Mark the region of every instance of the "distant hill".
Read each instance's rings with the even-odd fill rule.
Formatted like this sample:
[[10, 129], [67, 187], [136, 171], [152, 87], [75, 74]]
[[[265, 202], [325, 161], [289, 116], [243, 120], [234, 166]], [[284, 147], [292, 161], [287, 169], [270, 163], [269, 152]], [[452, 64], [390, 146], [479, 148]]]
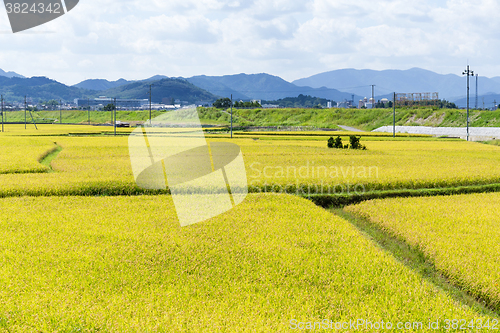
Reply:
[[[354, 93], [355, 103], [364, 97], [371, 97], [371, 84], [375, 85], [376, 101], [384, 97], [391, 99], [393, 91], [406, 93], [419, 92], [439, 92], [439, 97], [455, 103], [461, 107], [465, 107], [466, 77], [453, 74], [444, 75], [417, 68], [406, 70], [386, 70], [382, 71], [366, 70], [344, 69], [322, 73], [290, 83], [277, 76], [266, 74], [242, 74], [219, 76], [194, 76], [190, 78], [169, 78], [163, 75], [156, 75], [142, 81], [131, 81], [124, 79], [113, 81], [101, 79], [86, 80], [71, 87], [45, 77], [25, 78], [16, 73], [0, 70], [0, 92], [9, 102], [22, 101], [25, 95], [35, 101], [52, 99], [70, 101], [76, 98], [91, 98], [105, 95], [109, 97], [148, 98], [149, 84], [153, 82], [153, 102], [170, 103], [172, 98], [190, 103], [211, 102], [220, 97], [228, 97], [232, 94], [234, 100], [261, 100], [274, 101], [289, 97], [308, 96], [341, 102], [345, 100], [351, 100]], [[487, 78], [479, 76], [479, 90], [478, 107], [482, 108], [483, 98], [485, 107], [490, 108], [495, 100], [500, 102], [500, 77]], [[470, 89], [471, 108], [475, 103], [475, 78], [471, 78]]]
[[155, 103], [170, 103], [171, 99], [183, 101], [190, 103], [199, 103], [203, 102], [208, 103], [215, 101], [217, 97], [209, 92], [198, 87], [183, 79], [175, 78], [168, 78], [157, 81], [138, 81], [100, 92], [100, 95], [104, 95], [108, 97], [141, 99], [149, 99], [149, 94], [150, 84], [153, 84], [152, 89], [152, 101]]
[[[441, 99], [446, 99], [453, 102], [458, 99], [466, 95], [466, 77], [453, 74], [442, 75], [434, 72], [418, 68], [413, 68], [408, 70], [385, 70], [381, 71], [369, 70], [343, 69], [331, 71], [314, 75], [310, 77], [293, 81], [293, 83], [299, 86], [322, 87], [334, 88], [343, 91], [351, 92], [368, 97], [371, 96], [371, 85], [375, 84], [375, 95], [385, 95], [394, 92], [408, 93], [429, 92], [438, 92]], [[478, 81], [478, 90], [480, 95], [486, 94], [490, 92], [496, 93], [500, 93], [500, 78], [490, 78], [479, 76]], [[471, 78], [471, 82], [470, 89], [471, 93], [475, 93], [475, 78]]]
[[11, 71], [7, 72], [3, 71], [5, 70], [0, 69], [0, 76], [11, 78], [14, 77], [18, 77], [23, 78], [25, 77], [21, 75]]
[[0, 92], [8, 102], [22, 102], [25, 95], [34, 102], [38, 102], [40, 100], [51, 100], [51, 99], [67, 101], [73, 101], [74, 98], [81, 98], [92, 97], [95, 91], [91, 91], [74, 87], [70, 87], [56, 81], [43, 77], [21, 78], [17, 77], [7, 78], [9, 77], [0, 76]]
[[[190, 82], [216, 95], [227, 97], [233, 92], [233, 99], [245, 99], [276, 100], [288, 97], [298, 97], [300, 94], [329, 99], [337, 101], [350, 100], [352, 97], [350, 93], [341, 92], [337, 90], [323, 87], [322, 88], [300, 87], [288, 82], [277, 76], [262, 73], [260, 74], [243, 74], [220, 76], [197, 76], [186, 79]], [[355, 100], [360, 98], [355, 96]]]
[[91, 90], [100, 91], [109, 89], [121, 86], [127, 84], [131, 82], [124, 79], [120, 79], [116, 81], [110, 81], [103, 79], [89, 79], [72, 86], [74, 87]]
[[252, 99], [244, 94], [234, 89], [232, 89], [219, 81], [216, 77], [212, 77], [203, 75], [201, 76], [197, 76], [186, 79], [189, 82], [216, 95], [221, 96], [230, 97], [232, 93], [234, 100], [247, 100]]
[[140, 81], [148, 82], [151, 81], [156, 81], [168, 78], [167, 76], [161, 75], [156, 75], [149, 78], [142, 80], [126, 80], [122, 78], [118, 80], [114, 81], [110, 81], [105, 79], [90, 79], [86, 80], [72, 86], [74, 87], [98, 91], [102, 91], [114, 88], [135, 82]]
[[[500, 102], [500, 94], [488, 94], [486, 95], [482, 95], [478, 96], [478, 103], [477, 107], [481, 109], [485, 108], [487, 109], [491, 109]], [[466, 108], [467, 103], [467, 99], [466, 98], [462, 98], [457, 100], [456, 99], [455, 103], [458, 107], [465, 108]], [[470, 94], [469, 107], [471, 108], [475, 108], [475, 96], [474, 94]]]
[[[72, 102], [75, 98], [94, 98], [103, 95], [110, 97], [123, 98], [130, 98], [145, 99], [149, 98], [149, 86], [152, 82], [152, 101], [155, 103], [171, 103], [172, 99], [190, 103], [210, 103], [216, 100], [218, 97], [190, 83], [183, 79], [168, 79], [154, 80], [154, 78], [161, 78], [164, 76], [157, 76], [141, 81], [127, 81], [123, 79], [112, 82], [105, 80], [87, 80], [75, 86], [68, 86], [45, 77], [20, 78], [16, 77], [11, 78], [0, 76], [0, 92], [8, 102], [20, 102], [24, 100], [24, 96], [27, 96], [29, 100], [35, 102], [54, 99]], [[114, 87], [103, 89], [110, 85], [116, 85]]]
[[141, 81], [156, 81], [164, 79], [168, 79], [170, 77], [163, 75], [155, 75], [151, 77], [143, 80]]
[[496, 82], [500, 83], [500, 76], [496, 76], [498, 77], [493, 77], [490, 79]]

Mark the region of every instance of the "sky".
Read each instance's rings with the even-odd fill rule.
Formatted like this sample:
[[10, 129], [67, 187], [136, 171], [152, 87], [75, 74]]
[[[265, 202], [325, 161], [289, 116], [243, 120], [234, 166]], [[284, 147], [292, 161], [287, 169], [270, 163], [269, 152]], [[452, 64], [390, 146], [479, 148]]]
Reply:
[[74, 9], [58, 19], [24, 32], [12, 34], [5, 7], [0, 7], [0, 68], [6, 71], [14, 71], [25, 76], [45, 76], [70, 85], [93, 78], [137, 80], [159, 74], [174, 77], [182, 76], [266, 73], [279, 76], [289, 81], [332, 70], [347, 68], [382, 70], [418, 67], [442, 74], [461, 74], [468, 62], [475, 72], [487, 77], [500, 76], [500, 63], [497, 59], [500, 52], [500, 2], [495, 0], [464, 1], [460, 0], [438, 1], [310, 0], [81, 0]]

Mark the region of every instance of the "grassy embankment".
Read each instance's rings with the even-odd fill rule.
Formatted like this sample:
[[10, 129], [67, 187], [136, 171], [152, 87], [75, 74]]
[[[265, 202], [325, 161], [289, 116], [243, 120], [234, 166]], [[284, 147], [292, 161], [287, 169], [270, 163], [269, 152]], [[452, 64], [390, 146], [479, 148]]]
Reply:
[[[285, 108], [281, 109], [234, 109], [233, 118], [234, 126], [309, 126], [319, 128], [327, 128], [338, 129], [337, 125], [347, 125], [370, 131], [383, 125], [392, 125], [393, 117], [393, 109], [300, 109]], [[466, 114], [464, 110], [450, 109], [440, 109], [428, 107], [421, 107], [417, 108], [396, 108], [396, 125], [454, 126], [466, 126]], [[500, 126], [500, 111], [476, 111], [471, 111], [470, 120], [470, 127], [491, 127]], [[228, 111], [211, 108], [198, 108], [201, 122], [207, 124], [229, 125], [230, 115]], [[62, 110], [62, 123], [83, 124], [88, 123], [88, 111]], [[149, 110], [140, 111], [117, 111], [117, 120], [132, 122], [142, 122], [149, 119]], [[37, 123], [60, 123], [60, 111], [37, 111], [32, 113]], [[91, 111], [90, 116], [91, 124], [98, 124], [111, 123], [111, 112], [97, 111]], [[18, 122], [24, 122], [24, 111], [6, 112], [7, 121]], [[153, 110], [152, 118], [166, 111]], [[28, 114], [28, 122], [31, 120]]]
[[[263, 109], [243, 109], [234, 111], [234, 117], [236, 125], [247, 126], [313, 126], [319, 128], [335, 128], [339, 125], [346, 125], [369, 131], [385, 125], [393, 125], [393, 109], [387, 109]], [[466, 110], [450, 109], [440, 109], [428, 107], [421, 107], [417, 108], [396, 108], [396, 125], [419, 126], [446, 126], [455, 127], [466, 126]], [[470, 127], [491, 127], [500, 126], [500, 111], [470, 111]], [[207, 111], [207, 116], [211, 113]]]

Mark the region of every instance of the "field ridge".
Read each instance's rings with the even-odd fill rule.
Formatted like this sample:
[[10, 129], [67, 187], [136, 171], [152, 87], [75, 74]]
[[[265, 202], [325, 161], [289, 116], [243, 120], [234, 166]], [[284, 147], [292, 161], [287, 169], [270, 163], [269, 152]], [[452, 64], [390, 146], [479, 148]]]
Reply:
[[349, 212], [339, 208], [330, 208], [329, 212], [346, 220], [360, 231], [365, 237], [373, 242], [379, 247], [390, 254], [397, 260], [429, 282], [441, 289], [457, 301], [478, 311], [491, 316], [500, 317], [500, 307], [485, 294], [479, 295], [474, 295], [468, 291], [466, 287], [456, 283], [448, 276], [436, 268], [431, 258], [426, 255], [421, 249], [406, 242], [404, 238], [392, 234], [371, 221], [368, 217], [360, 214]]
[[55, 142], [53, 143], [57, 146], [52, 149], [48, 151], [40, 157], [39, 161], [42, 165], [46, 166], [49, 170], [46, 172], [54, 172], [51, 163], [59, 154], [59, 153], [64, 149]]
[[359, 203], [365, 201], [376, 199], [394, 198], [401, 197], [421, 197], [444, 196], [461, 194], [484, 193], [500, 192], [500, 183], [489, 183], [491, 184], [475, 185], [470, 185], [451, 187], [438, 188], [404, 189], [392, 190], [372, 191], [364, 193], [344, 194], [333, 195], [327, 194], [318, 194], [304, 195], [304, 197], [314, 202], [315, 204], [324, 208], [336, 208]]

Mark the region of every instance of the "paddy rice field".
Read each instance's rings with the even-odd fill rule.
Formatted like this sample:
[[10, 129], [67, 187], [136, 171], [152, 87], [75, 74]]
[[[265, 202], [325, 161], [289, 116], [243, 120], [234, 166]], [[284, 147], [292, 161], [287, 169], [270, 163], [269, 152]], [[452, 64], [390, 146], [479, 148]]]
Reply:
[[128, 148], [129, 129], [119, 129], [117, 137], [109, 126], [39, 125], [39, 131], [10, 124], [0, 138], [0, 332], [258, 332], [317, 331], [384, 331], [390, 322], [392, 330], [419, 331], [486, 331], [500, 329], [500, 216], [496, 208], [500, 203], [500, 147], [458, 140], [402, 135], [395, 138], [385, 134], [360, 133], [366, 151], [328, 149], [325, 143], [330, 135], [339, 135], [347, 142], [350, 132], [287, 132], [259, 133], [237, 132], [232, 140], [225, 134], [207, 134], [208, 142], [233, 142], [241, 147], [250, 191], [245, 200], [230, 211], [194, 225], [180, 227], [169, 190], [143, 190], [135, 184]]

